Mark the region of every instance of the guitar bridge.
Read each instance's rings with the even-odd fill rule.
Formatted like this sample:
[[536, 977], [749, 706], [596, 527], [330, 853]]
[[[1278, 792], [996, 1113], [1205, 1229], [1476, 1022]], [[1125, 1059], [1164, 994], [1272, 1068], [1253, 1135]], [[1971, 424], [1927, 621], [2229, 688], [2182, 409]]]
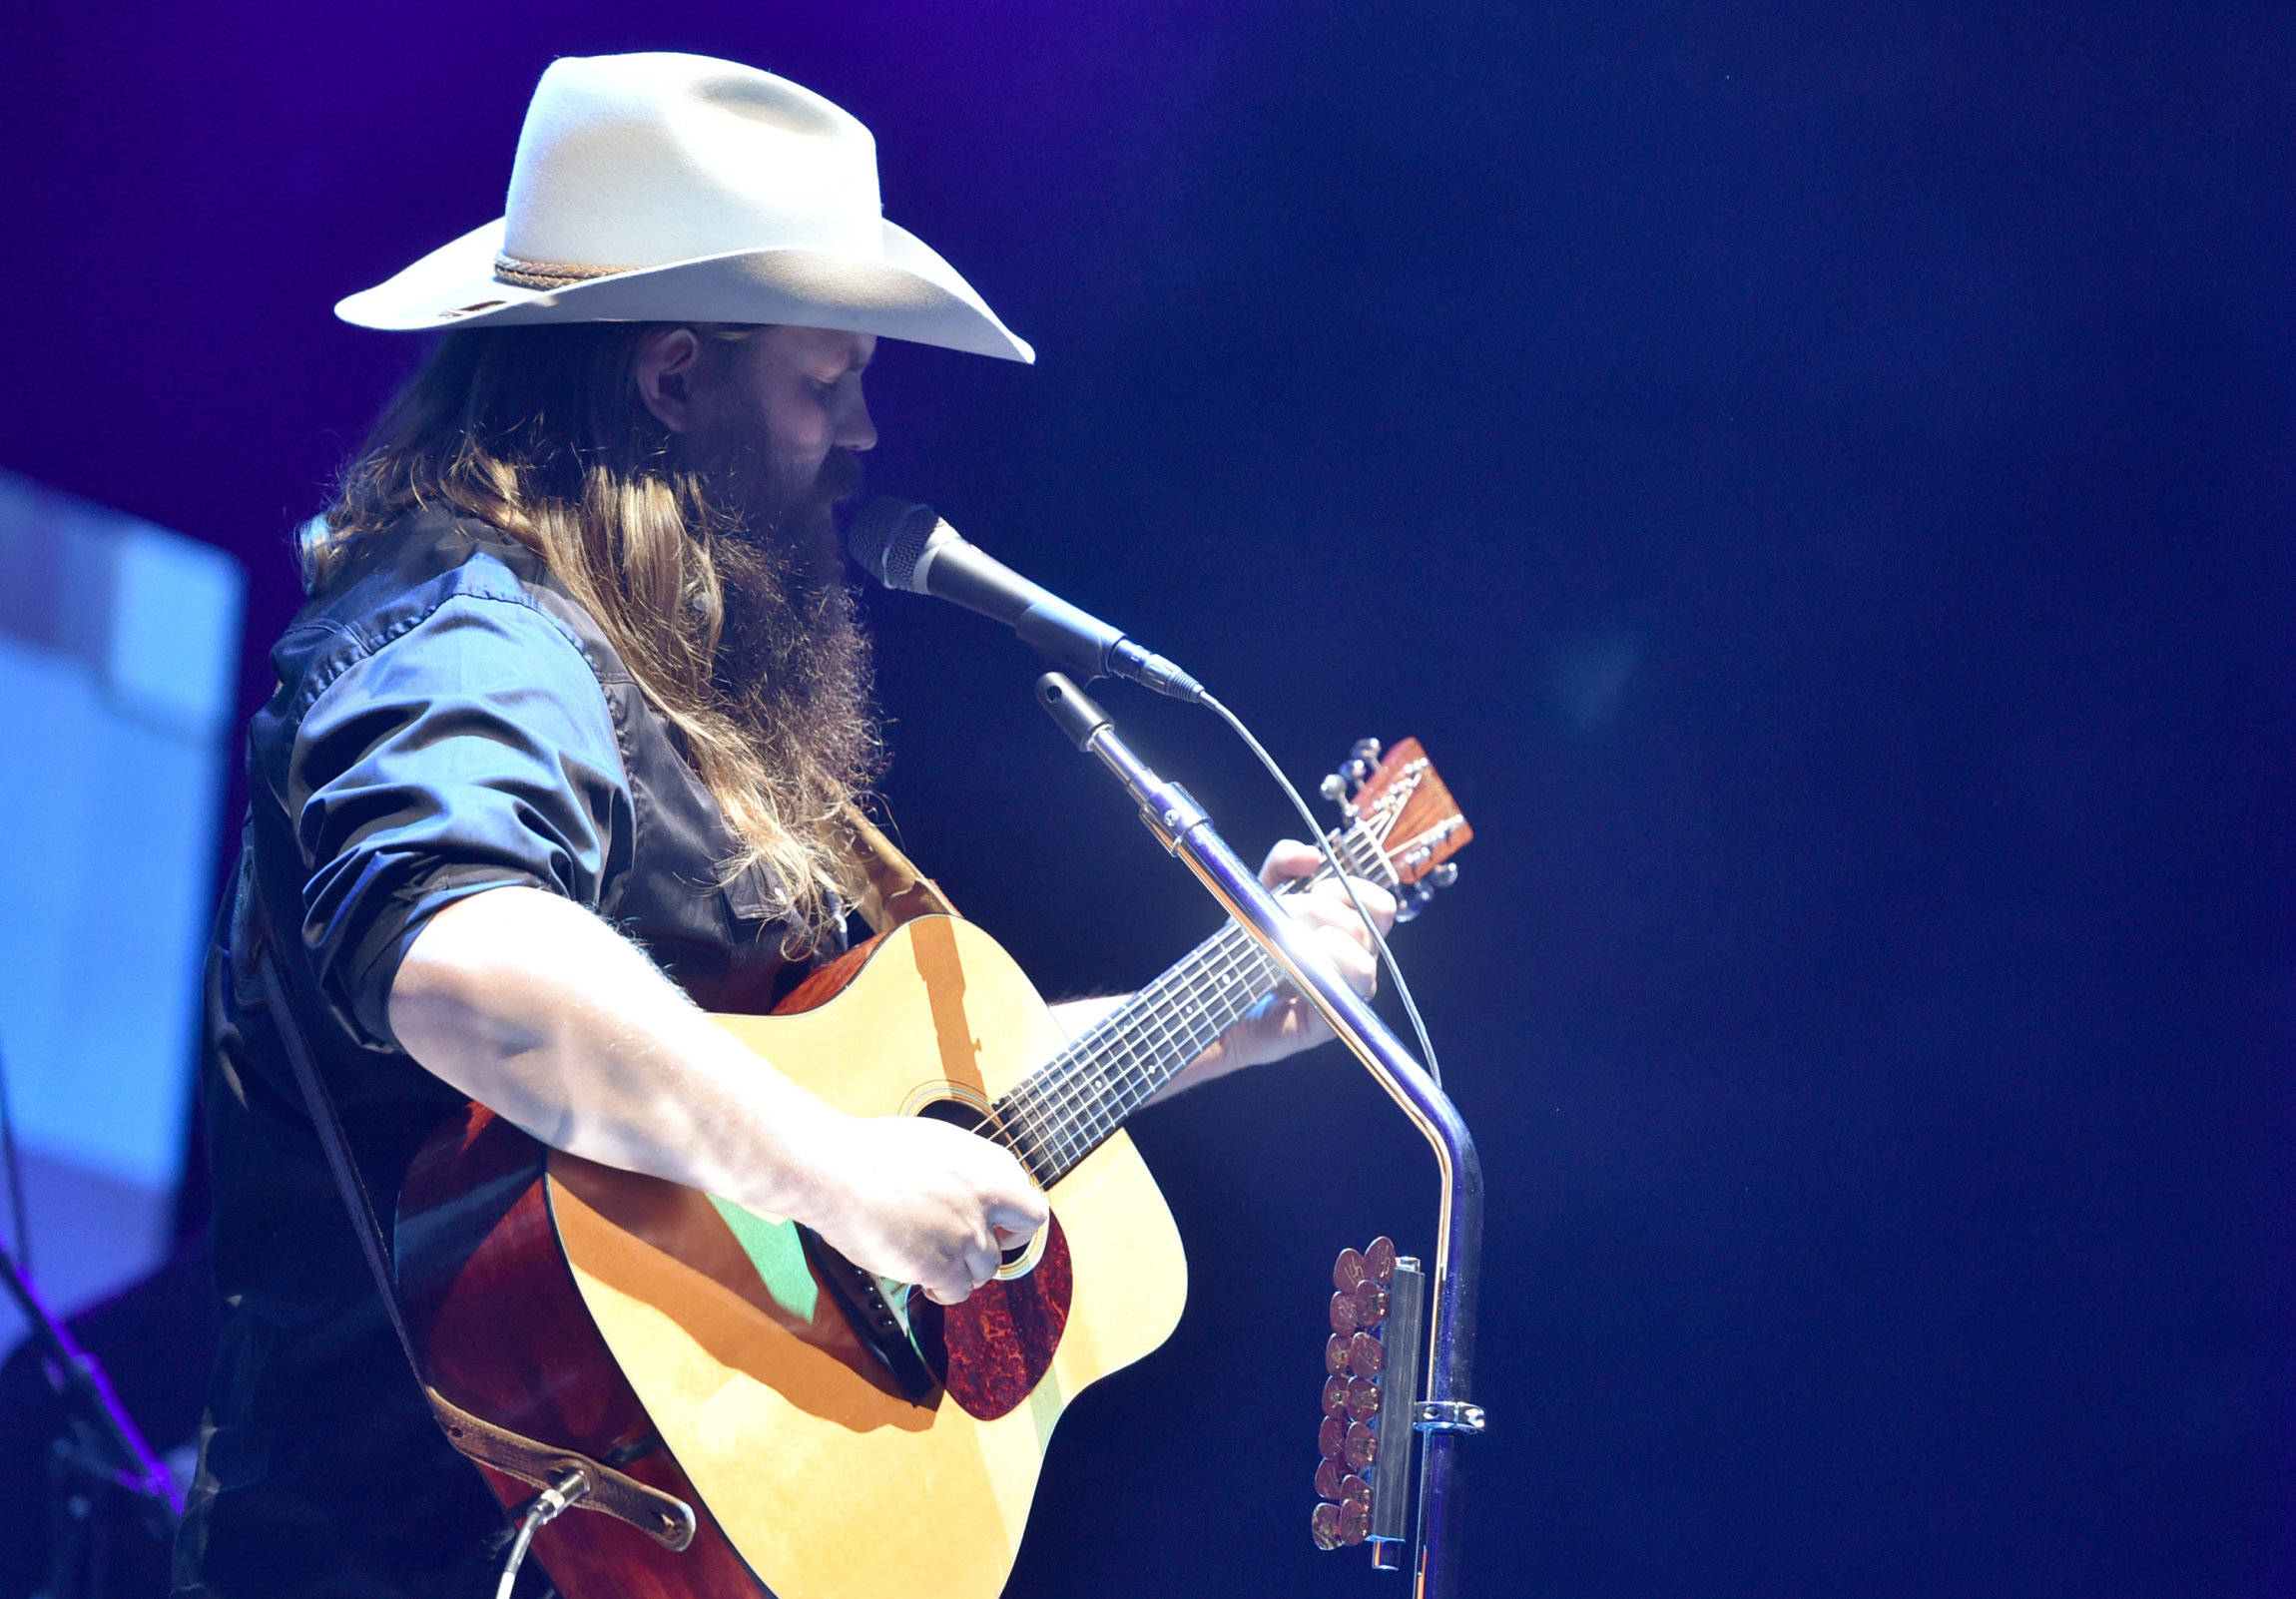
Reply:
[[864, 1348], [886, 1369], [907, 1401], [925, 1408], [941, 1384], [911, 1341], [908, 1332], [887, 1302], [875, 1278], [841, 1255], [810, 1228], [800, 1225], [797, 1229], [808, 1261]]

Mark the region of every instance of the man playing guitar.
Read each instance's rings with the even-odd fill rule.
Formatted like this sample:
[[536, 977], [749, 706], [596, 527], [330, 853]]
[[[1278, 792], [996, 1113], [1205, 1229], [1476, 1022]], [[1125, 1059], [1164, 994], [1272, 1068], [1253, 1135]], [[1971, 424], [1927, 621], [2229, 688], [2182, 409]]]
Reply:
[[[210, 966], [209, 1120], [223, 1341], [176, 1567], [178, 1592], [232, 1598], [489, 1593], [505, 1536], [502, 1510], [443, 1439], [397, 1345], [264, 994], [265, 933], [351, 1155], [385, 1218], [410, 1158], [447, 1115], [473, 1099], [553, 1148], [801, 1222], [866, 1272], [960, 1303], [1047, 1219], [1046, 1198], [1004, 1148], [927, 1117], [848, 1115], [776, 1072], [704, 1013], [765, 1011], [846, 941], [846, 913], [872, 895], [870, 831], [851, 805], [879, 766], [865, 643], [845, 588], [833, 506], [855, 493], [874, 433], [861, 388], [877, 339], [892, 336], [1024, 361], [1033, 356], [941, 258], [879, 216], [871, 136], [838, 107], [774, 75], [702, 57], [651, 55], [558, 61], [537, 88], [513, 167], [506, 215], [337, 307], [362, 326], [444, 332], [425, 365], [393, 402], [301, 547], [310, 599], [273, 652], [280, 687], [250, 731], [251, 811], [234, 910]], [[1176, 1081], [1186, 1084], [1295, 1052], [1327, 1036], [1304, 1004], [1279, 995], [1224, 1032]], [[1369, 939], [1336, 883], [1291, 896], [1352, 982], [1371, 987]], [[1286, 842], [1268, 857], [1269, 880], [1309, 875], [1316, 851]], [[1393, 911], [1380, 886], [1356, 884], [1376, 915]]]

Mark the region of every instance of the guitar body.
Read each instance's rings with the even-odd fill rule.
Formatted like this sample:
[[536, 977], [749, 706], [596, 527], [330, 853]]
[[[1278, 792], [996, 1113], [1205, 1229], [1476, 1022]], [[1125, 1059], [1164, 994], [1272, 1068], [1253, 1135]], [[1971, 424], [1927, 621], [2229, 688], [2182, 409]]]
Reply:
[[[1089, 1383], [1155, 1349], [1178, 1324], [1187, 1274], [1177, 1231], [1155, 1183], [1123, 1132], [1114, 1131], [1048, 1190], [1055, 1223], [1032, 1271], [988, 1286], [932, 1330], [940, 1384], [912, 1401], [839, 1309], [826, 1268], [790, 1226], [667, 1183], [551, 1151], [476, 1105], [431, 1140], [408, 1173], [398, 1217], [400, 1287], [435, 1387], [482, 1418], [597, 1458], [693, 1504], [700, 1529], [682, 1554], [603, 1514], [569, 1512], [540, 1530], [533, 1547], [565, 1599], [773, 1594], [778, 1599], [994, 1599], [1011, 1571], [1051, 1433], [1067, 1403]], [[775, 1016], [716, 1018], [779, 1070], [841, 1108], [863, 1117], [914, 1113], [939, 1100], [985, 1107], [1062, 1049], [1066, 1037], [1022, 973], [984, 932], [951, 916], [912, 919], [814, 975]], [[532, 1488], [487, 1470], [505, 1505], [523, 1505]]]

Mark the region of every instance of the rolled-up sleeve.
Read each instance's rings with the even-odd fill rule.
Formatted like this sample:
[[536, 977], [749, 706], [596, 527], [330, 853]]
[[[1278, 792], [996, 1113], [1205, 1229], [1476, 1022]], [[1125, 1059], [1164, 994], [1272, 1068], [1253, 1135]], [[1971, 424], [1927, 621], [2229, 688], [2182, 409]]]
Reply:
[[466, 593], [449, 598], [408, 630], [347, 666], [313, 701], [293, 740], [287, 793], [306, 870], [301, 935], [324, 994], [369, 1043], [391, 1044], [387, 1000], [401, 958], [429, 917], [454, 900], [502, 885], [534, 885], [597, 909], [631, 853], [632, 796], [605, 695], [583, 654], [560, 625], [527, 603]]

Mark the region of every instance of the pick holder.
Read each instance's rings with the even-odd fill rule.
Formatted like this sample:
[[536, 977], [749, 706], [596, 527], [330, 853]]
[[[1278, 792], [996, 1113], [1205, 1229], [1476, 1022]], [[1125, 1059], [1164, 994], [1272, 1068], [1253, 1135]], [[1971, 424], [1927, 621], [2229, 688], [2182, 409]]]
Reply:
[[1326, 1377], [1315, 1484], [1321, 1500], [1310, 1521], [1313, 1540], [1324, 1551], [1371, 1542], [1374, 1569], [1402, 1569], [1407, 1538], [1413, 1418], [1423, 1353], [1427, 1281], [1416, 1258], [1402, 1257], [1384, 1235], [1363, 1251], [1344, 1250], [1335, 1264], [1325, 1358]]
[[[1428, 1332], [1425, 1399], [1416, 1398], [1417, 1387], [1382, 1394], [1381, 1415], [1393, 1407], [1421, 1435], [1415, 1595], [1420, 1599], [1446, 1599], [1456, 1592], [1455, 1440], [1484, 1430], [1483, 1411], [1464, 1399], [1471, 1371], [1482, 1200], [1480, 1165], [1471, 1137], [1447, 1098], [1373, 1011], [1321, 956], [1307, 929], [1289, 915], [1222, 839], [1185, 790], [1158, 777], [1117, 737], [1110, 718], [1066, 676], [1054, 671], [1036, 680], [1038, 702], [1077, 748], [1096, 757], [1139, 805], [1142, 819], [1166, 850], [1180, 858], [1235, 921], [1261, 945], [1427, 1139], [1436, 1159], [1440, 1187]], [[1394, 1535], [1374, 1541], [1375, 1566], [1399, 1570], [1411, 1450], [1391, 1447], [1367, 1426], [1366, 1464], [1383, 1454], [1388, 1464], [1378, 1493], [1364, 1496], [1367, 1539], [1373, 1505], [1396, 1511]], [[1387, 1332], [1382, 1357], [1400, 1354], [1405, 1337], [1399, 1325]]]

